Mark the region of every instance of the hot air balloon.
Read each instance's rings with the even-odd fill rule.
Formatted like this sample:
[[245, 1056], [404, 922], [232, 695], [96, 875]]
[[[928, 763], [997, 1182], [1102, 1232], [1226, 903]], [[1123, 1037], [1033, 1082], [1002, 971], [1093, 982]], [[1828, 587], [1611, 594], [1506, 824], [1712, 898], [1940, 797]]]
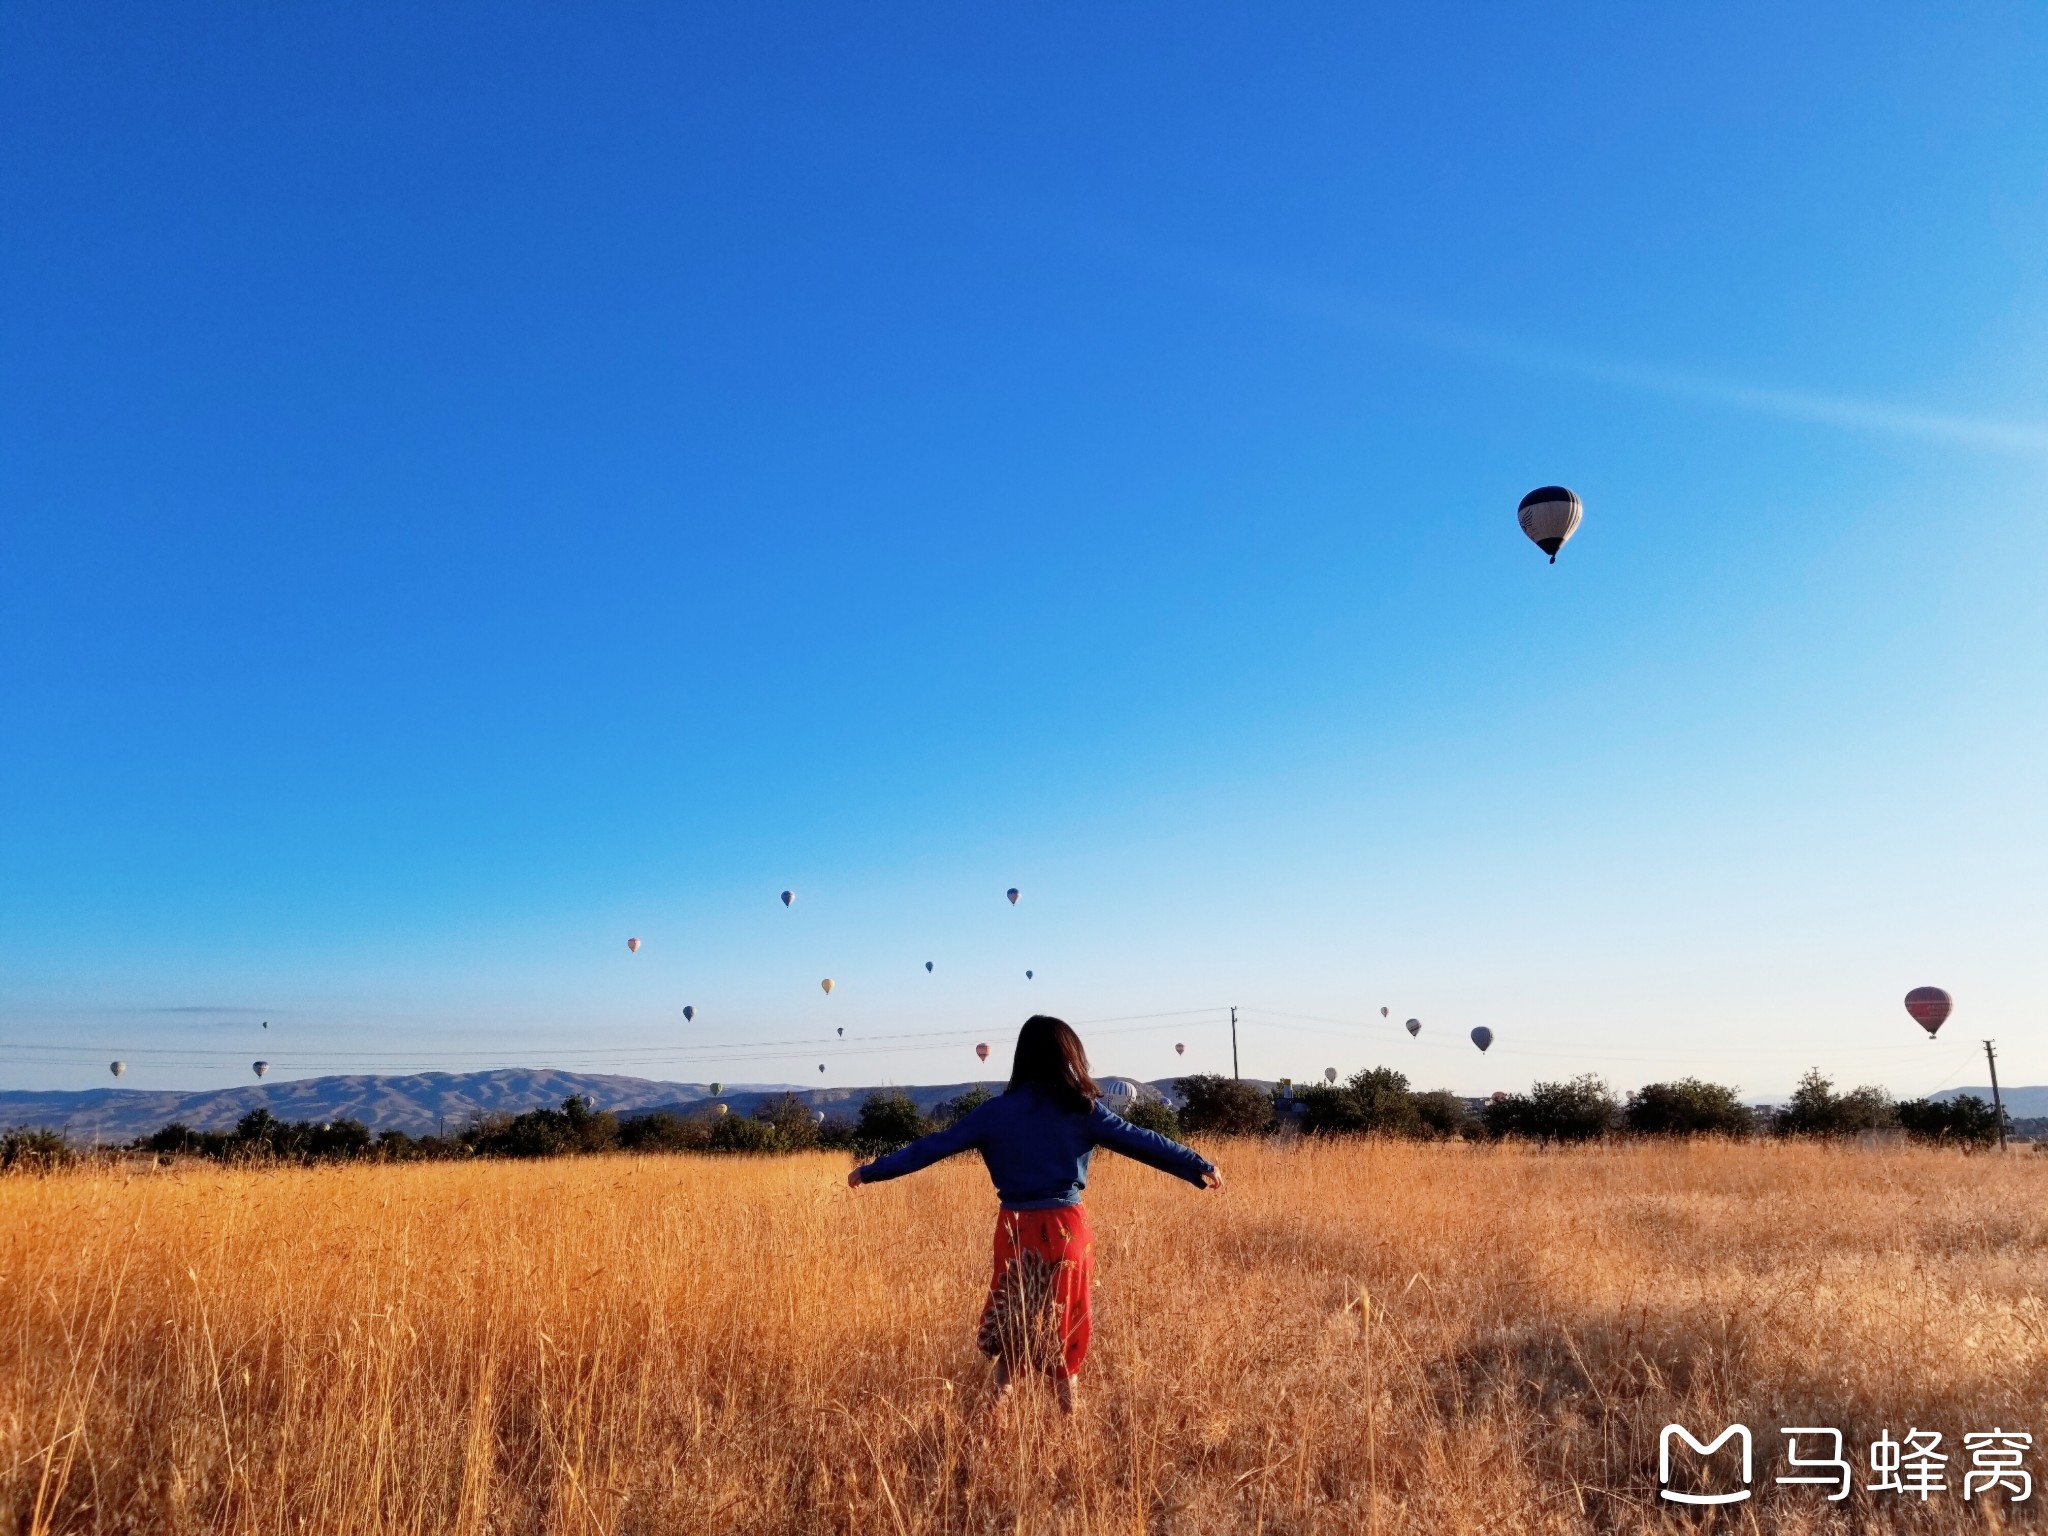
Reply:
[[1421, 1020], [1412, 1018], [1406, 1021], [1405, 1028], [1412, 1037], [1418, 1036], [1422, 1027]]
[[729, 1106], [723, 1103], [719, 1103], [714, 1106], [716, 1115], [723, 1116], [729, 1114]]
[[1532, 491], [1522, 498], [1518, 510], [1519, 523], [1524, 533], [1555, 562], [1557, 553], [1575, 532], [1582, 518], [1583, 508], [1579, 497], [1568, 489], [1558, 486], [1545, 486]]
[[843, 1038], [844, 1032], [844, 1027], [838, 1027], [837, 1032], [838, 1036]]
[[975, 1050], [976, 1055], [982, 1062], [986, 1062], [990, 1054], [990, 1048], [988, 1044], [984, 1042], [976, 1045]]
[[1017, 904], [1020, 894], [1018, 888], [1011, 887], [1007, 890], [1006, 895], [1009, 903], [1013, 905]]
[[686, 1021], [693, 1021], [694, 1017], [694, 1009], [693, 1005], [685, 1005], [682, 1011], [684, 1017]]
[[1177, 1055], [1184, 1055], [1186, 1047], [1184, 1043], [1176, 1043], [1175, 1050]]
[[265, 1029], [269, 1028], [267, 1020], [262, 1022], [261, 1027]]
[[823, 979], [820, 984], [823, 991], [828, 995], [834, 990], [834, 983], [832, 979], [828, 977]]
[[925, 964], [925, 968], [929, 974], [932, 972], [934, 968], [933, 962], [928, 960]]
[[114, 1077], [118, 1078], [125, 1074], [126, 1066], [125, 1062], [117, 1060], [110, 1063], [109, 1070]]
[[718, 1082], [714, 1082], [709, 1085], [709, 1091], [711, 1095], [715, 1096], [722, 1092], [722, 1083]]
[[1326, 1083], [1334, 1084], [1337, 1079], [1338, 1075], [1337, 1069], [1333, 1067], [1326, 1067], [1324, 1074]]
[[1028, 968], [1025, 973], [1027, 979], [1033, 979], [1035, 973]]
[[793, 904], [794, 896], [793, 890], [785, 889], [781, 894], [780, 899], [786, 908]]
[[256, 1076], [260, 1078], [267, 1074], [269, 1063], [263, 1060], [258, 1060], [251, 1065]]
[[824, 1124], [826, 1117], [824, 1111], [815, 1111], [813, 1117], [814, 1123], [821, 1126]]
[[1383, 1005], [1380, 1010], [1383, 1018], [1389, 1017], [1389, 1008]]
[[825, 1073], [826, 1067], [824, 1063], [820, 1063], [818, 1069], [821, 1074]]
[[1488, 1050], [1494, 1038], [1491, 1029], [1485, 1026], [1474, 1027], [1470, 1034], [1470, 1038], [1482, 1053]]
[[641, 945], [641, 940], [637, 937], [631, 937], [625, 942], [630, 953], [637, 953]]
[[1903, 1000], [1907, 1011], [1932, 1039], [1950, 1014], [1953, 1004], [1951, 996], [1941, 987], [1923, 986], [1912, 989]]

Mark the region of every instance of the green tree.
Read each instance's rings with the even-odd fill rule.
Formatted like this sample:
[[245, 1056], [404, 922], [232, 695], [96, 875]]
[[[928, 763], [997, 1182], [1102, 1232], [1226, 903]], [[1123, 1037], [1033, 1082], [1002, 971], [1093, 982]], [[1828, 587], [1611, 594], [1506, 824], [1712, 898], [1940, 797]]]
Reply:
[[1862, 1087], [1846, 1095], [1836, 1095], [1831, 1081], [1815, 1068], [1803, 1075], [1789, 1102], [1777, 1114], [1775, 1128], [1779, 1134], [1811, 1136], [1826, 1138], [1888, 1128], [1898, 1123], [1896, 1106], [1883, 1088]]
[[0, 1170], [30, 1173], [48, 1172], [71, 1166], [76, 1160], [76, 1153], [60, 1132], [41, 1127], [21, 1127], [0, 1133]]
[[1489, 1135], [1530, 1137], [1542, 1143], [1591, 1141], [1605, 1135], [1619, 1123], [1622, 1108], [1604, 1081], [1593, 1073], [1573, 1079], [1535, 1084], [1528, 1095], [1505, 1094], [1489, 1102], [1482, 1117]]
[[1448, 1089], [1422, 1091], [1413, 1095], [1419, 1133], [1426, 1137], [1437, 1139], [1462, 1139], [1476, 1134], [1479, 1128], [1474, 1121], [1464, 1098]]
[[1141, 1098], [1121, 1115], [1129, 1123], [1178, 1141], [1182, 1139], [1181, 1119], [1168, 1104], [1158, 1098]]
[[1267, 1133], [1274, 1125], [1275, 1113], [1273, 1095], [1254, 1084], [1210, 1074], [1200, 1074], [1177, 1080], [1174, 1087], [1183, 1101], [1177, 1115], [1181, 1125], [1188, 1134], [1254, 1135]]
[[728, 1115], [719, 1119], [712, 1127], [709, 1140], [710, 1150], [722, 1152], [772, 1152], [777, 1150], [775, 1128], [765, 1121], [736, 1115]]
[[1304, 1107], [1303, 1130], [1312, 1134], [1350, 1133], [1412, 1135], [1420, 1131], [1420, 1117], [1405, 1074], [1384, 1067], [1361, 1070], [1339, 1087], [1311, 1086], [1295, 1090], [1295, 1097]]
[[987, 1086], [977, 1083], [958, 1096], [939, 1105], [933, 1118], [939, 1126], [950, 1126], [991, 1100], [995, 1096]]
[[764, 1101], [756, 1110], [753, 1118], [768, 1125], [774, 1134], [774, 1144], [778, 1150], [789, 1152], [812, 1149], [818, 1145], [818, 1122], [814, 1111], [804, 1102], [792, 1094], [781, 1094]]
[[1737, 1089], [1688, 1077], [1665, 1083], [1653, 1083], [1631, 1092], [1622, 1115], [1627, 1130], [1640, 1135], [1717, 1135], [1743, 1138], [1755, 1129], [1754, 1115], [1741, 1101]]
[[925, 1130], [924, 1121], [914, 1102], [900, 1090], [879, 1090], [868, 1095], [861, 1107], [854, 1129], [855, 1144], [863, 1154], [871, 1156], [894, 1150], [918, 1138]]
[[1976, 1149], [1993, 1145], [1999, 1140], [2000, 1113], [1979, 1096], [1964, 1094], [1947, 1101], [1923, 1099], [1902, 1102], [1895, 1106], [1896, 1121], [1909, 1137], [1917, 1141]]
[[709, 1119], [700, 1113], [686, 1117], [672, 1110], [662, 1109], [630, 1118], [622, 1123], [620, 1131], [621, 1145], [632, 1151], [658, 1152], [701, 1151], [708, 1149], [713, 1126]]

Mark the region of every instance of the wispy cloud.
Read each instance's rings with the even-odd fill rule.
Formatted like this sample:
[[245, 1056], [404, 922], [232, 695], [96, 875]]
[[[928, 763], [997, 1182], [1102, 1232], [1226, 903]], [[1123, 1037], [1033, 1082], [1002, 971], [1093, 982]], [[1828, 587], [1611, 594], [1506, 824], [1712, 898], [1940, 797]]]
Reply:
[[1415, 316], [1332, 286], [1311, 284], [1238, 264], [1177, 262], [1183, 276], [1241, 300], [1296, 317], [1399, 338], [1430, 349], [1473, 358], [1503, 368], [1576, 378], [1592, 383], [1776, 418], [1849, 430], [2030, 455], [2048, 455], [2048, 424], [1940, 411], [1821, 391], [1763, 385], [1633, 360], [1606, 358]]
[[1606, 357], [1418, 315], [1335, 285], [1312, 283], [1274, 270], [1211, 258], [1192, 258], [1059, 213], [1011, 205], [996, 211], [1011, 223], [1030, 226], [1035, 232], [1248, 304], [1299, 319], [1399, 339], [1421, 348], [1474, 359], [1498, 368], [1561, 377], [1733, 411], [1843, 430], [2026, 455], [2048, 455], [2048, 423], [1938, 410], [1831, 392], [1764, 384], [1631, 359]]

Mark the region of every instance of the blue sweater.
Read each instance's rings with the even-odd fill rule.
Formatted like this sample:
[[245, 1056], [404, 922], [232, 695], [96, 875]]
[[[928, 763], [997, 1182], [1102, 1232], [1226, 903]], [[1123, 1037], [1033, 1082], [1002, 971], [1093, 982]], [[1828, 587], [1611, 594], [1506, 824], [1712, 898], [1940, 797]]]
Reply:
[[1005, 1211], [1050, 1209], [1079, 1203], [1094, 1149], [1101, 1145], [1198, 1185], [1215, 1166], [1188, 1147], [1159, 1134], [1129, 1124], [1097, 1101], [1085, 1113], [1070, 1111], [1036, 1090], [1027, 1089], [998, 1095], [952, 1125], [871, 1162], [861, 1169], [862, 1182], [879, 1182], [907, 1175], [969, 1148], [979, 1149]]

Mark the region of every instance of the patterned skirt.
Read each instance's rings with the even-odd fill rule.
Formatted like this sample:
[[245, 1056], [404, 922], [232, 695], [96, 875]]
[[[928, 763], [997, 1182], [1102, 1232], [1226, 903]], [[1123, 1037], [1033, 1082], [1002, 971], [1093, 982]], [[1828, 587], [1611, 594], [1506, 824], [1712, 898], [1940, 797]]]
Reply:
[[992, 1281], [977, 1333], [980, 1351], [1001, 1361], [1012, 1376], [1028, 1370], [1063, 1378], [1079, 1374], [1091, 1335], [1092, 1235], [1085, 1209], [1079, 1204], [1047, 1210], [1000, 1212], [994, 1234]]

